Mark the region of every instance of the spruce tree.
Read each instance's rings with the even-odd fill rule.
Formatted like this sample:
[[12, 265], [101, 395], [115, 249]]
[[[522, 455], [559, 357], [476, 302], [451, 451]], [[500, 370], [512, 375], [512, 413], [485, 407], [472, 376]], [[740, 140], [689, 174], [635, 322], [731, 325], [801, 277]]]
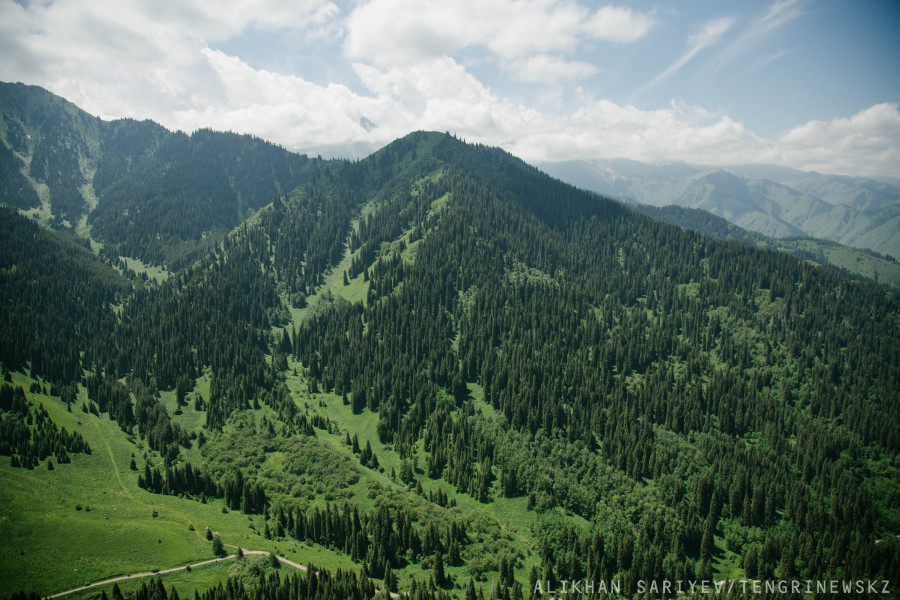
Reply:
[[436, 586], [443, 587], [446, 585], [446, 578], [442, 553], [439, 549], [435, 556], [432, 574], [433, 580]]

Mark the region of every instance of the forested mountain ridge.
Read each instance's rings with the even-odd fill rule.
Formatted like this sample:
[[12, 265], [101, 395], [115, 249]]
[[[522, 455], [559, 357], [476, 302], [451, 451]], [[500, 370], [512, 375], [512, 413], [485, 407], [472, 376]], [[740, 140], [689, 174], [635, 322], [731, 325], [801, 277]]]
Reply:
[[[292, 189], [325, 163], [299, 156], [255, 138], [202, 130], [191, 136], [170, 132], [153, 122], [124, 119], [107, 122], [94, 117], [39, 87], [3, 83], [0, 92], [0, 140], [0, 182], [3, 204], [26, 211], [55, 228], [75, 228], [80, 235], [94, 239], [111, 265], [118, 263], [120, 255], [174, 271], [196, 259], [239, 222], [279, 194]], [[897, 201], [895, 186], [862, 178], [840, 178], [771, 167], [734, 167], [734, 172], [750, 177], [767, 178], [829, 202], [848, 205], [852, 210], [888, 210]], [[865, 255], [809, 240], [799, 243], [763, 243], [802, 257], [896, 285], [895, 266], [888, 264], [881, 255]], [[684, 182], [659, 185], [651, 182], [624, 188], [621, 176], [607, 186], [562, 164], [545, 167], [571, 182], [614, 196], [637, 197], [656, 205], [666, 195], [685, 195]], [[743, 225], [778, 236], [804, 234], [799, 228], [768, 227], [756, 219]], [[673, 165], [670, 177], [683, 178], [695, 172]], [[702, 205], [720, 215], [722, 205]], [[726, 209], [726, 217], [739, 221], [742, 217]], [[890, 234], [890, 223], [880, 228]], [[713, 193], [723, 194], [722, 184]]]
[[744, 228], [773, 237], [810, 236], [831, 240], [853, 247], [870, 249], [900, 259], [900, 187], [890, 183], [868, 179], [805, 173], [791, 169], [761, 165], [709, 168], [681, 164], [653, 165], [622, 159], [589, 161], [571, 161], [538, 165], [545, 171], [575, 185], [617, 198], [658, 207], [673, 205], [706, 210]]
[[[537, 581], [616, 580], [630, 597], [641, 580], [709, 578], [900, 580], [897, 458], [900, 375], [900, 297], [883, 286], [849, 279], [782, 253], [721, 241], [655, 221], [612, 201], [561, 183], [499, 149], [470, 145], [445, 134], [417, 132], [358, 162], [325, 161], [162, 284], [111, 295], [75, 371], [42, 372], [26, 359], [8, 366], [14, 397], [47, 407], [54, 422], [76, 428], [95, 452], [54, 469], [29, 472], [3, 458], [0, 472], [15, 496], [0, 553], [5, 593], [25, 587], [51, 593], [74, 579], [71, 570], [17, 553], [51, 528], [38, 518], [39, 496], [64, 509], [67, 530], [106, 540], [86, 570], [102, 580], [115, 560], [115, 527], [137, 524], [136, 570], [148, 570], [175, 551], [183, 562], [205, 542], [196, 530], [208, 525], [228, 542], [360, 570], [386, 587], [423, 595], [525, 597]], [[96, 496], [77, 485], [77, 476], [113, 463]], [[114, 516], [103, 493], [115, 498], [116, 507], [137, 507], [119, 523], [93, 520], [99, 508]], [[37, 272], [38, 266], [19, 256], [4, 266], [4, 274]], [[37, 235], [16, 238], [27, 255], [45, 243]], [[48, 551], [65, 559], [82, 550], [74, 543]], [[93, 515], [69, 506], [89, 496]], [[36, 560], [56, 588], [34, 578]], [[4, 293], [15, 295], [22, 284], [4, 279]], [[23, 218], [10, 214], [11, 227], [24, 228]], [[249, 585], [276, 587], [254, 575]]]
[[0, 164], [3, 174], [3, 204], [41, 215], [44, 221], [55, 228], [76, 228], [103, 243], [104, 255], [116, 262], [121, 255], [175, 270], [193, 261], [257, 209], [300, 184], [318, 162], [250, 136], [202, 130], [190, 135], [169, 131], [154, 122], [125, 119], [103, 121], [39, 87], [2, 83], [0, 87], [1, 138]]

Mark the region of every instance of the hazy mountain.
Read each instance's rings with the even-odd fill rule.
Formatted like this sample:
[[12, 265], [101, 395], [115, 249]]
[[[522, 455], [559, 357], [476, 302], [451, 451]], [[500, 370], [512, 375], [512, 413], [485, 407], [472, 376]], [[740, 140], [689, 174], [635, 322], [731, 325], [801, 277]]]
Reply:
[[845, 205], [863, 211], [875, 211], [900, 202], [900, 179], [880, 181], [876, 179], [835, 175], [824, 175], [814, 172], [805, 172], [787, 168], [768, 165], [744, 165], [727, 168], [734, 173], [753, 179], [764, 179], [779, 183], [834, 205]]
[[634, 209], [653, 218], [720, 239], [735, 241], [757, 247], [783, 251], [805, 260], [810, 260], [840, 268], [854, 274], [900, 288], [900, 263], [891, 258], [868, 250], [855, 248], [824, 239], [809, 237], [793, 237], [775, 238], [742, 228], [705, 210], [686, 208], [672, 205], [659, 207], [637, 204]]
[[846, 245], [870, 249], [899, 258], [900, 249], [900, 186], [873, 179], [823, 175], [770, 166], [747, 166], [711, 169], [680, 164], [658, 166], [619, 159], [615, 160], [573, 161], [539, 165], [548, 173], [572, 184], [629, 201], [655, 206], [675, 205], [706, 210], [742, 227], [773, 237], [810, 236], [836, 241]]

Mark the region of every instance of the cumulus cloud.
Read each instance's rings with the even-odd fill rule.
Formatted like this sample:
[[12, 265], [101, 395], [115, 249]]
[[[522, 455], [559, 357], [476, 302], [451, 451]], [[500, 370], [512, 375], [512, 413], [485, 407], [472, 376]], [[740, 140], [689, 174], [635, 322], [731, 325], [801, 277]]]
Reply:
[[895, 104], [879, 104], [850, 117], [825, 122], [813, 121], [796, 128], [777, 139], [768, 139], [746, 128], [744, 124], [724, 114], [673, 101], [668, 107], [645, 111], [632, 106], [621, 106], [607, 99], [580, 98], [580, 108], [568, 113], [547, 113], [511, 102], [493, 93], [455, 61], [446, 57], [416, 65], [383, 69], [358, 63], [353, 67], [378, 100], [378, 120], [393, 137], [415, 129], [450, 130], [471, 141], [500, 145], [531, 163], [581, 158], [622, 157], [649, 162], [683, 161], [711, 165], [770, 163], [834, 173], [871, 175], [895, 172], [900, 164], [900, 112]]
[[288, 76], [252, 68], [241, 60], [216, 50], [204, 49], [202, 53], [216, 76], [223, 91], [223, 101], [197, 109], [193, 108], [175, 112], [174, 118], [184, 130], [202, 126], [239, 131], [247, 131], [289, 147], [327, 143], [334, 139], [352, 141], [364, 132], [359, 122], [373, 102], [358, 96], [342, 85], [318, 86], [295, 76]]
[[510, 149], [531, 161], [544, 162], [581, 158], [624, 158], [654, 163], [679, 161], [715, 166], [734, 164], [775, 164], [833, 174], [871, 176], [895, 173], [900, 166], [900, 111], [897, 104], [877, 104], [848, 118], [838, 118], [828, 121], [812, 121], [794, 128], [777, 139], [767, 139], [749, 130], [741, 123], [725, 115], [714, 115], [702, 109], [673, 103], [669, 108], [645, 111], [603, 100], [587, 104], [575, 114], [556, 123], [558, 130], [553, 130], [553, 120], [545, 122], [543, 127], [517, 139]]
[[631, 43], [645, 36], [657, 21], [652, 14], [635, 12], [629, 8], [621, 7], [606, 6], [600, 8], [588, 19], [583, 28], [586, 34], [592, 38], [621, 43]]
[[208, 41], [228, 39], [250, 28], [291, 30], [301, 34], [332, 26], [338, 11], [334, 4], [325, 0], [272, 0], [268, 2], [211, 0], [189, 0], [161, 3], [150, 0], [61, 0], [21, 5], [11, 0], [0, 0], [0, 38], [5, 57], [0, 72], [5, 80], [38, 83], [76, 103], [92, 113], [107, 117], [129, 116], [150, 117], [169, 125], [171, 112], [221, 101], [223, 92], [218, 78], [203, 53]]
[[[335, 6], [327, 0], [238, 3], [234, 11], [197, 0], [159, 6], [147, 0], [78, 2], [70, 0], [24, 5], [9, 0], [0, 0], [0, 79], [41, 84], [98, 116], [151, 118], [168, 127], [190, 131], [204, 127], [255, 134], [300, 152], [330, 146], [374, 148], [416, 129], [451, 131], [469, 140], [501, 146], [531, 162], [584, 158], [623, 157], [652, 162], [683, 161], [713, 165], [773, 163], [825, 172], [853, 174], [892, 174], [900, 170], [900, 113], [896, 104], [877, 104], [852, 116], [802, 124], [776, 139], [762, 137], [727, 115], [676, 102], [655, 110], [642, 110], [572, 90], [571, 102], [539, 108], [513, 100], [482, 82], [449, 52], [479, 45], [523, 81], [570, 82], [596, 74], [595, 66], [566, 58], [567, 49], [589, 39], [626, 43], [643, 35], [653, 24], [653, 16], [613, 7], [590, 11], [573, 2], [499, 0], [480, 10], [490, 16], [483, 22], [467, 22], [466, 1], [435, 3], [435, 14], [412, 11], [380, 32], [386, 47], [377, 54], [374, 39], [359, 38], [365, 9], [387, 5], [405, 7], [410, 0], [377, 0], [358, 7], [343, 24]], [[236, 55], [211, 48], [206, 41], [237, 35], [251, 28], [276, 28], [287, 26], [291, 35], [315, 36], [337, 29], [348, 32], [344, 52], [361, 57], [348, 66], [354, 85], [311, 81], [299, 76], [258, 69]], [[679, 67], [730, 29], [731, 21], [710, 21], [688, 40], [688, 51], [672, 66]], [[787, 1], [776, 4], [760, 21], [759, 32], [784, 22], [797, 6]], [[378, 11], [368, 14], [371, 37], [381, 23]], [[403, 38], [424, 22], [423, 37]], [[512, 32], [542, 31], [542, 35], [515, 37]], [[411, 52], [416, 60], [405, 60], [403, 52]]]
[[560, 121], [548, 120], [541, 129], [516, 141], [516, 152], [535, 162], [542, 162], [590, 157], [595, 158], [623, 157], [646, 162], [660, 162], [686, 160], [693, 162], [726, 164], [740, 158], [737, 162], [745, 162], [748, 149], [764, 146], [763, 140], [727, 116], [715, 116], [702, 109], [673, 103], [668, 108], [653, 110], [641, 110], [632, 106], [620, 106], [608, 100], [587, 102], [575, 113]]
[[815, 170], [820, 172], [865, 175], [896, 173], [900, 165], [900, 112], [896, 103], [881, 103], [863, 110], [848, 118], [836, 118], [830, 121], [812, 121], [794, 128], [777, 140], [773, 153], [776, 162], [792, 165], [802, 170]]
[[573, 51], [581, 40], [595, 40], [622, 43], [632, 42], [644, 36], [656, 22], [654, 16], [624, 7], [604, 6], [593, 12], [581, 5], [571, 1], [543, 0], [499, 0], [488, 3], [472, 0], [448, 2], [437, 0], [371, 0], [355, 8], [346, 21], [347, 35], [344, 48], [348, 58], [380, 66], [398, 65], [450, 55], [464, 48], [478, 46], [486, 48], [497, 57], [507, 59], [520, 58], [530, 55]]
[[515, 77], [520, 81], [528, 83], [550, 83], [554, 84], [582, 79], [597, 73], [598, 69], [592, 64], [581, 61], [569, 61], [557, 56], [547, 55], [537, 55], [518, 62], [514, 64]]
[[384, 70], [361, 63], [354, 63], [354, 68], [366, 87], [375, 94], [384, 109], [376, 121], [385, 124], [384, 131], [377, 131], [381, 135], [388, 132], [400, 134], [419, 129], [449, 131], [464, 134], [468, 139], [496, 143], [537, 116], [537, 111], [499, 98], [453, 59], [448, 56], [407, 66], [397, 66]]

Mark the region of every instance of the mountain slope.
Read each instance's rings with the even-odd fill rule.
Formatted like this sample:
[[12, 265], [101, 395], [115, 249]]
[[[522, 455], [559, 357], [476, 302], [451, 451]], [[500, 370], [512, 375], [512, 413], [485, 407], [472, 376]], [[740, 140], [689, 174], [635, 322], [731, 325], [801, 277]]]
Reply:
[[[746, 574], [767, 576], [799, 569], [793, 562], [781, 568], [777, 561], [796, 539], [801, 549], [814, 537], [857, 539], [858, 556], [884, 556], [873, 542], [876, 529], [894, 527], [876, 482], [859, 480], [857, 488], [830, 487], [835, 507], [860, 502], [871, 521], [853, 519], [853, 533], [833, 509], [817, 504], [813, 488], [824, 482], [814, 469], [799, 487], [790, 472], [821, 464], [850, 479], [849, 464], [866, 464], [867, 448], [896, 452], [896, 369], [876, 366], [896, 364], [897, 299], [879, 287], [846, 281], [784, 255], [711, 240], [637, 216], [620, 205], [565, 186], [495, 149], [468, 146], [448, 136], [415, 133], [357, 164], [343, 165], [262, 211], [226, 256], [248, 244], [270, 243], [272, 285], [288, 293], [309, 292], [321, 279], [300, 266], [346, 264], [344, 252], [324, 247], [319, 261], [295, 243], [316, 234], [286, 235], [313, 201], [321, 201], [331, 233], [320, 239], [346, 239], [351, 258], [345, 287], [364, 282], [364, 302], [347, 302], [323, 296], [289, 335], [281, 333], [271, 364], [302, 365], [296, 380], [313, 394], [346, 399], [350, 414], [374, 417], [380, 460], [424, 461], [424, 472], [410, 482], [444, 481], [479, 504], [521, 497], [540, 514], [572, 513], [559, 524], [589, 523], [575, 539], [585, 543], [593, 536], [631, 541], [630, 558], [597, 569], [598, 578], [676, 577], [688, 569], [695, 574], [735, 568], [763, 551], [740, 537], [778, 527], [782, 534], [765, 536], [769, 547]], [[226, 425], [221, 416], [243, 408], [237, 391], [256, 379], [255, 394], [291, 423], [290, 405], [261, 391], [273, 385], [242, 371], [243, 360], [212, 369], [217, 391], [210, 390], [207, 425], [213, 430]], [[541, 569], [587, 570], [591, 559], [569, 559], [562, 546], [543, 557]], [[793, 506], [818, 505], [823, 522], [811, 531]], [[654, 539], [659, 522], [674, 531], [671, 545], [642, 546], [635, 541]], [[798, 560], [806, 574], [831, 572], [809, 555]], [[851, 446], [848, 465], [819, 451]], [[730, 550], [713, 546], [719, 528], [734, 540]], [[174, 347], [169, 352], [139, 351], [136, 355], [190, 356]], [[461, 558], [474, 561], [473, 548], [460, 539]], [[627, 496], [629, 519], [611, 502]], [[366, 561], [370, 573], [384, 573], [375, 557]], [[721, 458], [737, 452], [747, 462], [742, 466]], [[367, 205], [369, 213], [354, 224], [353, 214]], [[664, 492], [682, 485], [693, 493]], [[548, 524], [543, 535], [563, 535]]]
[[896, 287], [900, 287], [900, 265], [896, 261], [869, 251], [854, 248], [823, 239], [804, 237], [794, 237], [776, 238], [765, 236], [755, 231], [749, 231], [707, 211], [676, 206], [655, 207], [644, 205], [635, 205], [633, 209], [648, 215], [657, 220], [676, 225], [719, 239], [735, 241], [753, 246], [783, 251], [805, 260], [809, 260], [846, 270], [847, 272]]
[[[783, 255], [709, 240], [635, 216], [615, 204], [559, 184], [496, 150], [467, 146], [444, 135], [430, 153], [443, 163], [441, 172], [406, 200], [410, 217], [385, 238], [374, 236], [383, 255], [371, 268], [366, 306], [335, 302], [298, 328], [295, 356], [306, 366], [315, 385], [348, 395], [351, 408], [378, 412], [380, 438], [408, 457], [423, 439], [428, 476], [445, 479], [478, 500], [526, 495], [541, 512], [560, 507], [594, 523], [588, 530], [607, 539], [653, 539], [661, 521], [674, 531], [673, 547], [634, 545], [632, 560], [597, 572], [601, 577], [622, 573], [631, 578], [677, 576], [677, 567], [667, 573], [663, 557], [685, 551], [699, 572], [712, 568], [711, 531], [781, 525], [801, 538], [814, 534], [793, 518], [798, 488], [782, 476], [814, 459], [801, 457], [814, 449], [806, 435], [822, 436], [814, 447], [880, 444], [896, 434], [892, 425], [876, 434], [869, 419], [892, 419], [893, 406], [878, 401], [881, 394], [892, 395], [896, 372], [883, 379], [862, 364], [889, 356], [897, 328], [895, 296], [874, 286], [853, 284], [853, 293], [838, 278]], [[465, 411], [469, 401], [462, 381], [477, 382], [499, 421]], [[859, 293], [888, 301], [879, 327], [855, 307]], [[590, 568], [560, 548], [542, 563], [552, 572]], [[608, 502], [618, 494], [640, 505], [627, 521]], [[780, 556], [793, 534], [769, 538], [767, 556]], [[746, 457], [746, 472], [727, 460], [715, 467], [718, 458], [734, 452]], [[755, 563], [751, 576], [775, 574], [776, 564]], [[861, 349], [869, 358], [851, 367], [844, 361], [844, 348], [850, 356]], [[461, 409], [439, 409], [442, 389]], [[841, 427], [823, 412], [826, 406], [843, 414]], [[819, 299], [851, 294], [824, 309]], [[858, 548], [861, 555], [876, 556], [872, 543]], [[779, 489], [785, 490], [783, 516], [779, 512]], [[659, 487], [644, 488], [642, 478], [652, 478]], [[825, 529], [844, 526], [827, 516]], [[706, 441], [697, 446], [689, 440], [692, 432]], [[395, 213], [388, 204], [372, 215]], [[694, 493], [677, 493], [679, 480]], [[850, 320], [834, 328], [838, 315]], [[864, 498], [858, 488], [846, 497]], [[882, 340], [869, 347], [872, 333]], [[786, 438], [801, 445], [789, 450]], [[435, 137], [417, 134], [431, 145]]]
[[[124, 174], [108, 174], [105, 161], [101, 163], [96, 175], [104, 178], [103, 186], [96, 186], [99, 198], [98, 205], [88, 218], [93, 234], [105, 242], [117, 245], [120, 254], [136, 257], [152, 264], [168, 264], [173, 270], [197, 257], [199, 248], [208, 248], [239, 223], [279, 194], [294, 188], [306, 178], [310, 163], [306, 157], [293, 154], [256, 138], [203, 130], [190, 135], [166, 133], [159, 146], [142, 159], [138, 158]], [[121, 162], [122, 153], [112, 155]], [[103, 139], [102, 148], [111, 147]]]
[[116, 262], [121, 255], [175, 270], [193, 261], [257, 209], [300, 184], [319, 163], [250, 136], [204, 130], [193, 134], [173, 133], [152, 122], [130, 120], [102, 121], [38, 87], [0, 83], [0, 110], [3, 116], [3, 146], [0, 157], [5, 192], [0, 202], [19, 208], [33, 208], [42, 203], [41, 215], [54, 227], [76, 228], [104, 244], [104, 255]]
[[0, 87], [0, 110], [3, 116], [4, 144], [17, 155], [41, 198], [46, 214], [51, 214], [54, 226], [74, 226], [88, 209], [92, 199], [89, 191], [90, 175], [96, 164], [96, 148], [100, 130], [99, 120], [63, 99], [37, 87], [3, 83]]
[[729, 167], [729, 171], [754, 179], [766, 179], [787, 186], [835, 206], [844, 205], [863, 211], [876, 211], [897, 203], [900, 196], [897, 183], [890, 183], [862, 177], [852, 177], [822, 174], [766, 165], [745, 165]]
[[[124, 504], [142, 549], [115, 558], [119, 532], [94, 528], [101, 558], [89, 567], [98, 579], [124, 564], [150, 570], [171, 550], [181, 561], [194, 549], [206, 524], [228, 543], [271, 549], [305, 564], [313, 557], [356, 569], [401, 590], [424, 588], [463, 598], [469, 589], [517, 599], [538, 580], [616, 580], [632, 596], [639, 581], [707, 578], [898, 579], [897, 483], [900, 298], [883, 286], [856, 281], [778, 252], [718, 240], [655, 221], [615, 202], [561, 183], [499, 149], [468, 145], [448, 135], [418, 131], [357, 162], [324, 162], [293, 190], [277, 196], [188, 267], [124, 300], [114, 322], [106, 323], [83, 373], [58, 377], [76, 393], [86, 415], [68, 416], [65, 403], [17, 364], [11, 377], [29, 403], [49, 406], [55, 420], [84, 430], [92, 447], [108, 438], [108, 457], [97, 452], [54, 470], [61, 480], [110, 468], [117, 476], [92, 484]], [[42, 477], [25, 478], [10, 458], [0, 460], [0, 476], [16, 485], [16, 520], [3, 525], [13, 540], [51, 537], [59, 497]], [[3, 548], [4, 593], [23, 586], [50, 593], [21, 563], [39, 561], [57, 584], [76, 579], [66, 565], [84, 550], [73, 544], [52, 548], [54, 558], [33, 559]], [[78, 493], [97, 505], [104, 493], [94, 488]], [[44, 490], [54, 502], [27, 507]]]
[[104, 345], [116, 319], [112, 306], [130, 295], [132, 286], [88, 249], [69, 237], [47, 230], [5, 208], [0, 208], [0, 238], [2, 245], [0, 260], [0, 339], [4, 340], [0, 354], [0, 360], [7, 369], [17, 370], [29, 365], [30, 372], [52, 382], [70, 382], [78, 379], [83, 368], [88, 368], [99, 347]]
[[540, 165], [543, 170], [572, 184], [607, 195], [653, 206], [675, 205], [706, 210], [742, 227], [773, 237], [809, 236], [827, 239], [860, 248], [867, 248], [900, 258], [900, 220], [898, 214], [900, 203], [900, 187], [869, 179], [819, 175], [776, 167], [754, 166], [731, 167], [727, 170], [677, 165], [656, 166], [619, 159], [615, 160], [579, 161]]

